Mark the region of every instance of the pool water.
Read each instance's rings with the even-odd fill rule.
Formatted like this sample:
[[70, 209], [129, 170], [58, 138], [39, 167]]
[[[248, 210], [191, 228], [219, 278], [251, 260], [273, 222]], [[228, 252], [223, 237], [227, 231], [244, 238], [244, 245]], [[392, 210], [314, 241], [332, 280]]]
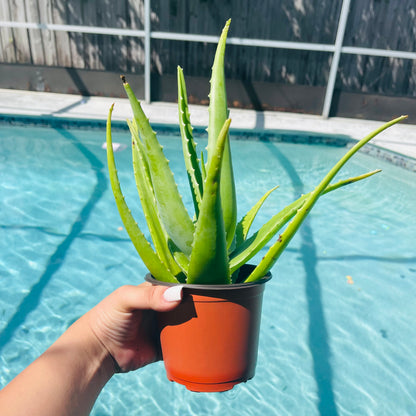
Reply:
[[[386, 415], [416, 415], [416, 296], [416, 174], [360, 153], [336, 178], [345, 178], [378, 168], [384, 171], [371, 178], [324, 196], [272, 271], [274, 277], [266, 286], [257, 370], [254, 379], [226, 393], [196, 394], [167, 381], [161, 362], [132, 373], [114, 376], [103, 390], [93, 410], [92, 415]], [[0, 175], [1, 193], [0, 216], [0, 384], [1, 388], [40, 354], [75, 320], [120, 285], [142, 283], [146, 271], [122, 227], [108, 181], [103, 131], [14, 126], [2, 125], [0, 129]], [[242, 140], [233, 140], [232, 146], [240, 215], [244, 214], [266, 190], [280, 184], [262, 209], [254, 225], [258, 226], [296, 197], [312, 189], [347, 149], [340, 147]], [[116, 153], [121, 183], [128, 203], [142, 226], [131, 166], [129, 134], [117, 131], [112, 139], [126, 145], [126, 149]], [[192, 207], [184, 171], [179, 138], [166, 136], [161, 139], [187, 206]], [[206, 144], [200, 139], [201, 150]]]

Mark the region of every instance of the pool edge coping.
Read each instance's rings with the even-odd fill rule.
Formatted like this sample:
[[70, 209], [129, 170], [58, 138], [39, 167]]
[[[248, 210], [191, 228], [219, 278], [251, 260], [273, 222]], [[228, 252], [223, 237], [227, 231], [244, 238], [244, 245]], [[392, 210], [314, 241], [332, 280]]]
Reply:
[[[230, 129], [231, 135], [237, 140], [251, 140], [307, 144], [321, 144], [335, 146], [350, 146], [359, 140], [348, 135], [329, 132], [324, 132], [282, 129], [266, 129], [237, 127]], [[14, 125], [23, 126], [29, 123], [41, 127], [73, 128], [98, 129], [105, 129], [106, 125], [106, 120], [102, 118], [86, 117], [55, 116], [50, 114], [38, 115], [32, 114], [0, 113], [0, 124]], [[412, 172], [416, 172], [416, 158], [384, 147], [374, 143], [369, 143], [359, 151]], [[162, 135], [164, 130], [167, 134], [174, 132], [180, 135], [179, 128], [176, 124], [164, 123], [160, 122], [152, 122], [152, 127]], [[128, 127], [125, 120], [116, 119], [112, 121], [113, 130], [128, 131]], [[196, 137], [206, 135], [206, 126], [196, 125], [192, 127]]]

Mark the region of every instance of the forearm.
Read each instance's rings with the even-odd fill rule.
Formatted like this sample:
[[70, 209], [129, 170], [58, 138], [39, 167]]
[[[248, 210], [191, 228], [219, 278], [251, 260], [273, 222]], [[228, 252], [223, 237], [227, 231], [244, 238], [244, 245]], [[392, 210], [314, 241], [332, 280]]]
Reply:
[[172, 310], [180, 303], [182, 296], [182, 286], [174, 286], [168, 289], [161, 286], [152, 286], [149, 282], [138, 286], [122, 286], [107, 297], [74, 324], [42, 355], [0, 392], [0, 416], [81, 416], [89, 413], [102, 388], [115, 372], [115, 366], [125, 372], [135, 370], [153, 362], [158, 358], [158, 345], [154, 338], [156, 325], [152, 311], [165, 311]]
[[68, 329], [50, 348], [28, 367], [0, 392], [0, 414], [4, 416], [27, 415], [35, 416], [88, 415], [101, 390], [114, 373], [114, 364], [112, 358], [90, 330], [85, 317], [83, 317]]

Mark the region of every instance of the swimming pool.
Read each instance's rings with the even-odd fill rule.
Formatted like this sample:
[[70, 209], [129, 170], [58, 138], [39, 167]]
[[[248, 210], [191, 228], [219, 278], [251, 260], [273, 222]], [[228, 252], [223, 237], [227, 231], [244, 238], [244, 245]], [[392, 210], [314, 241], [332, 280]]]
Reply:
[[[166, 380], [162, 362], [132, 373], [114, 376], [102, 392], [92, 412], [94, 416], [115, 414], [218, 415], [378, 415], [414, 414], [416, 410], [416, 286], [415, 221], [416, 193], [415, 174], [364, 154], [358, 154], [338, 176], [344, 178], [377, 168], [384, 171], [370, 179], [323, 197], [272, 272], [274, 277], [266, 286], [258, 362], [255, 378], [229, 392], [220, 394], [196, 394]], [[4, 385], [49, 346], [72, 322], [121, 284], [142, 282], [146, 271], [123, 229], [108, 182], [103, 130], [30, 127], [0, 125], [1, 228], [0, 251], [0, 386]], [[232, 144], [240, 213], [245, 212], [269, 188], [280, 185], [259, 214], [259, 224], [300, 194], [313, 188], [332, 164], [346, 151], [344, 147], [245, 140], [235, 140]], [[113, 140], [127, 145], [126, 149], [116, 153], [121, 183], [132, 212], [138, 212], [138, 201], [132, 177], [128, 134], [120, 131], [113, 134]], [[180, 189], [186, 189], [179, 139], [166, 136], [162, 140]], [[184, 190], [184, 201], [189, 207], [193, 203]], [[202, 149], [205, 140], [198, 139]]]

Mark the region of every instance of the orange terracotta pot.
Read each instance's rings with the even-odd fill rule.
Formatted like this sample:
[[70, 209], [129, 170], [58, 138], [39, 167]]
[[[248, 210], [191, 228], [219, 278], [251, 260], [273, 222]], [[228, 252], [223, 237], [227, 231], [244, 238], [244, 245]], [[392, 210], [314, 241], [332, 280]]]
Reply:
[[[158, 313], [162, 353], [168, 379], [186, 386], [189, 390], [199, 392], [219, 392], [232, 389], [234, 385], [248, 380], [254, 377], [256, 364], [264, 285], [271, 277], [270, 273], [256, 283], [225, 285], [184, 285], [182, 303], [171, 312]], [[153, 284], [170, 286], [170, 284], [154, 280], [150, 274], [145, 279]], [[244, 266], [245, 273], [254, 266]]]

